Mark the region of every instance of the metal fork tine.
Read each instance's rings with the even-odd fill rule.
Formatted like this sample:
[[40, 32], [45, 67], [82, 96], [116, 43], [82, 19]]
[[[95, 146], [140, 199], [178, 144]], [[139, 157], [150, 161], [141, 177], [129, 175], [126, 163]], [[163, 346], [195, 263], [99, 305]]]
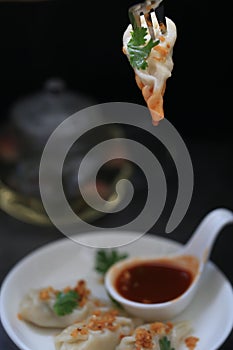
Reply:
[[164, 8], [164, 4], [160, 4], [155, 10], [156, 15], [160, 28], [161, 31], [164, 35], [166, 32], [166, 20]]
[[155, 35], [154, 31], [153, 24], [151, 16], [151, 12], [145, 12], [144, 15], [148, 28], [150, 36], [151, 36], [152, 40], [155, 40]]
[[160, 5], [162, 1], [163, 0], [147, 0], [143, 3], [141, 3], [131, 6], [129, 9], [129, 18], [131, 23], [134, 30], [138, 27], [141, 27], [141, 23], [140, 16], [143, 14], [146, 21], [148, 27], [149, 33], [152, 39], [155, 40], [155, 35], [152, 21], [151, 12], [152, 10], [155, 11], [156, 17], [158, 14], [158, 21], [160, 28], [161, 32], [164, 33], [166, 32], [166, 23], [164, 13], [164, 9], [162, 5]]
[[137, 4], [139, 5], [135, 5], [129, 8], [129, 18], [132, 25], [134, 31], [137, 27], [141, 27], [140, 13], [141, 11], [141, 4]]

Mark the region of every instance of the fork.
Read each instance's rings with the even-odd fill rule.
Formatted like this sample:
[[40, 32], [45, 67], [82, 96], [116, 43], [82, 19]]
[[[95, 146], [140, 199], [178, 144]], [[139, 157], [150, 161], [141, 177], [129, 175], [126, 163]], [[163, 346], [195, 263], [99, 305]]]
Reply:
[[164, 12], [164, 5], [162, 4], [162, 0], [147, 0], [142, 3], [139, 3], [130, 7], [129, 10], [129, 18], [131, 23], [134, 30], [138, 27], [141, 27], [141, 21], [140, 16], [143, 15], [147, 24], [150, 36], [151, 36], [152, 40], [156, 40], [155, 35], [151, 14], [154, 11], [158, 21], [161, 33], [165, 34], [167, 29], [166, 26], [166, 20]]

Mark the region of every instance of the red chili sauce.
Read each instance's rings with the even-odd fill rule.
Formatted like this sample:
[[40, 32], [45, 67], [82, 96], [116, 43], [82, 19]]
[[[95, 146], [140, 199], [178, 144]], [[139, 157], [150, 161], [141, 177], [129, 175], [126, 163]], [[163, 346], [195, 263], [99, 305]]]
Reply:
[[151, 262], [136, 263], [132, 266], [125, 268], [117, 277], [115, 285], [118, 292], [125, 298], [132, 301], [148, 304], [170, 301], [178, 297], [186, 291], [190, 285], [193, 279], [191, 272], [180, 267], [174, 266], [165, 261], [149, 261]]

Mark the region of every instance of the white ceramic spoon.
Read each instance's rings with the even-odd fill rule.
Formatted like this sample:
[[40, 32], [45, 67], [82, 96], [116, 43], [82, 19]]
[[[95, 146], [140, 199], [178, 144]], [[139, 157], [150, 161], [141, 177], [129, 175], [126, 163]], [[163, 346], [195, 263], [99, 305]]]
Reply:
[[[199, 284], [200, 278], [204, 269], [205, 264], [209, 257], [214, 241], [225, 225], [233, 223], [233, 212], [224, 208], [219, 208], [208, 213], [198, 226], [194, 233], [186, 244], [174, 254], [170, 254], [164, 257], [150, 257], [142, 256], [130, 258], [120, 261], [112, 266], [107, 272], [105, 276], [105, 286], [108, 292], [116, 301], [122, 305], [127, 312], [134, 316], [142, 318], [146, 321], [165, 320], [169, 320], [173, 318], [183, 311], [188, 306], [195, 294]], [[141, 303], [129, 300], [124, 297], [117, 291], [115, 283], [117, 278], [122, 271], [129, 267], [148, 261], [162, 260], [163, 259], [168, 260], [184, 269], [191, 272], [193, 276], [193, 279], [189, 287], [178, 297], [169, 301], [150, 304]]]

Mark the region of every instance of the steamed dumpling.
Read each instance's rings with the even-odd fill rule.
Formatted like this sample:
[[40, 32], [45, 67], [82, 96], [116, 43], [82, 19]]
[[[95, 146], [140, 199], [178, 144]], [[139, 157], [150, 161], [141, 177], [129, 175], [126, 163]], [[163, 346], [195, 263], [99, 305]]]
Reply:
[[[173, 69], [173, 49], [177, 36], [176, 25], [170, 18], [166, 18], [167, 29], [165, 33], [161, 32], [156, 16], [152, 12], [152, 19], [154, 30], [156, 34], [156, 40], [160, 40], [159, 44], [152, 49], [146, 61], [148, 66], [145, 70], [134, 68], [136, 83], [140, 89], [150, 111], [152, 118], [153, 124], [157, 125], [160, 120], [164, 118], [163, 97], [165, 92], [167, 79], [170, 77]], [[128, 47], [128, 43], [131, 38], [132, 26], [130, 23], [125, 31], [123, 35], [123, 51], [129, 60], [130, 58]], [[147, 28], [147, 25], [144, 16], [141, 16], [141, 26]], [[148, 33], [146, 39], [148, 43], [150, 37]]]
[[115, 350], [116, 346], [119, 344], [122, 337], [130, 335], [132, 333], [135, 326], [133, 320], [130, 318], [118, 315], [118, 310], [110, 309], [106, 311], [97, 310], [88, 318], [84, 321], [75, 324], [68, 327], [55, 337], [55, 344], [56, 350]]
[[161, 348], [159, 343], [160, 341], [169, 342], [172, 349], [178, 349], [182, 343], [189, 334], [191, 330], [189, 323], [184, 321], [172, 324], [171, 322], [165, 323], [157, 322], [145, 324], [137, 327], [131, 336], [124, 337], [116, 348], [116, 350], [145, 350], [143, 349], [157, 350]]
[[[88, 289], [84, 280], [79, 280], [74, 288], [68, 287], [61, 291], [60, 290], [56, 290], [52, 287], [49, 287], [41, 289], [33, 289], [28, 292], [23, 298], [20, 304], [19, 309], [19, 315], [22, 320], [28, 321], [36, 325], [43, 327], [63, 328], [68, 326], [74, 323], [85, 319], [92, 313], [94, 309], [100, 306], [101, 301], [94, 298], [91, 294], [90, 290]], [[63, 293], [65, 294], [70, 291], [76, 291], [78, 296], [77, 304], [71, 312], [67, 314], [61, 316], [57, 314], [54, 308], [57, 298], [58, 293]]]

